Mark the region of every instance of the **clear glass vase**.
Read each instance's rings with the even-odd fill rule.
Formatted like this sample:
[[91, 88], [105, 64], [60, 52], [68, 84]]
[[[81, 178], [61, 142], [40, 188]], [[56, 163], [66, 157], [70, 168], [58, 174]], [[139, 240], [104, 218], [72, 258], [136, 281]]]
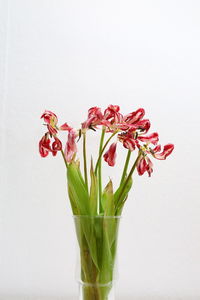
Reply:
[[77, 214], [74, 218], [76, 232], [78, 244], [78, 255], [76, 275], [80, 287], [79, 300], [114, 300], [114, 283], [116, 279], [116, 258], [117, 248], [118, 230], [120, 218], [119, 216], [89, 216], [83, 215], [79, 216]]

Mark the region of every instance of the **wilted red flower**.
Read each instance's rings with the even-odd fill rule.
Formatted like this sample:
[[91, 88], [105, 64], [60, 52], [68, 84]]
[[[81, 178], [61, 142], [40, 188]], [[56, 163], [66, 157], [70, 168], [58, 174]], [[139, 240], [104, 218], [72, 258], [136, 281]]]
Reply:
[[134, 112], [130, 113], [129, 114], [124, 116], [123, 119], [124, 122], [128, 124], [134, 124], [141, 120], [145, 114], [145, 110], [142, 108], [140, 108]]
[[45, 123], [47, 124], [47, 129], [48, 127], [49, 132], [51, 135], [55, 135], [57, 132], [57, 127], [58, 119], [56, 115], [53, 112], [46, 110], [45, 111], [42, 115], [41, 118], [43, 118]]
[[64, 153], [65, 151], [65, 157], [67, 162], [69, 163], [71, 162], [73, 158], [75, 153], [77, 152], [77, 148], [76, 141], [77, 133], [75, 129], [71, 129], [68, 133], [68, 138], [65, 148]]
[[39, 150], [40, 154], [42, 157], [46, 157], [49, 153], [50, 151], [54, 157], [57, 153], [58, 150], [59, 152], [62, 148], [62, 144], [60, 140], [56, 137], [54, 135], [54, 141], [51, 147], [51, 141], [49, 137], [49, 133], [47, 132], [42, 138], [39, 143]]
[[104, 157], [104, 159], [108, 164], [109, 166], [113, 166], [115, 165], [116, 157], [116, 149], [117, 143], [115, 142], [116, 143], [112, 143], [109, 148], [107, 152], [105, 153], [103, 157]]
[[105, 109], [104, 114], [104, 120], [109, 121], [109, 122], [112, 126], [112, 124], [117, 124], [122, 122], [123, 117], [121, 113], [118, 111], [120, 111], [120, 107], [117, 105], [110, 105]]
[[97, 126], [97, 125], [101, 125], [101, 122], [103, 118], [103, 115], [100, 108], [98, 107], [93, 107], [88, 110], [88, 116], [87, 120], [83, 123], [82, 124], [82, 128], [85, 129]]
[[149, 175], [150, 178], [152, 171], [153, 173], [153, 164], [149, 158], [148, 156], [143, 156], [145, 157], [141, 157], [137, 165], [137, 170], [139, 175], [143, 175], [146, 171]]
[[56, 125], [58, 121], [57, 117], [53, 112], [46, 110], [45, 111], [42, 115], [41, 118], [43, 118], [45, 122], [46, 123], [52, 125], [52, 122], [55, 126]]

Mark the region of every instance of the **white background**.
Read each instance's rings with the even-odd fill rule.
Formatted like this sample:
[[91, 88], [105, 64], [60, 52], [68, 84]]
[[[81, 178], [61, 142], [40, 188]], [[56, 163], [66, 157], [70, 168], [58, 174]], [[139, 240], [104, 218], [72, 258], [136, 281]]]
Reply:
[[[0, 127], [1, 141], [0, 152], [1, 156], [0, 259], [0, 300], [6, 300], [9, 295], [13, 299], [44, 299], [77, 299], [77, 286], [74, 275], [76, 257], [74, 228], [66, 188], [65, 170], [61, 157], [42, 159], [38, 153], [38, 142], [45, 130], [39, 118], [44, 109], [54, 110], [60, 118], [60, 123], [66, 122], [78, 128], [87, 115], [87, 109], [96, 105], [104, 108], [110, 103], [120, 105], [123, 113], [127, 113], [141, 107], [145, 108], [147, 117], [152, 121], [152, 131], [159, 131], [162, 145], [171, 142], [175, 144], [175, 152], [165, 161], [155, 161], [153, 178], [134, 176], [134, 187], [131, 192], [121, 222], [117, 289], [118, 299], [183, 299], [187, 300], [200, 299], [200, 193], [199, 180], [200, 162], [199, 158], [200, 66], [200, 4], [198, 0], [139, 1], [49, 0], [0, 0]], [[110, 175], [117, 183], [123, 165], [125, 152], [119, 144], [118, 149], [117, 167], [104, 170], [105, 183]], [[97, 135], [91, 133], [89, 149], [94, 151], [97, 143]]]

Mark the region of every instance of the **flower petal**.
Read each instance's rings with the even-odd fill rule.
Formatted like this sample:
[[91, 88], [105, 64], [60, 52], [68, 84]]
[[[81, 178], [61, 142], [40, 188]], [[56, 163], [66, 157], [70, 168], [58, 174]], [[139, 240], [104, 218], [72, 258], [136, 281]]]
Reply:
[[50, 143], [50, 139], [48, 138], [48, 134], [45, 134], [39, 142], [39, 152], [41, 156], [42, 157], [46, 157], [49, 153], [51, 150]]
[[117, 144], [116, 142], [112, 144], [111, 145], [108, 150], [104, 155], [104, 157], [103, 155], [105, 161], [107, 162], [109, 166], [113, 166], [115, 165], [116, 157], [116, 148]]
[[146, 171], [148, 174], [150, 178], [152, 171], [153, 173], [153, 164], [149, 158], [150, 157], [144, 156], [146, 157], [141, 157], [141, 158], [138, 163], [137, 168], [137, 170], [139, 175], [143, 175]]
[[139, 109], [133, 112], [128, 114], [129, 115], [124, 116], [123, 120], [127, 123], [130, 124], [134, 124], [138, 122], [138, 121], [142, 119], [145, 114], [145, 110], [143, 108], [139, 108]]
[[65, 148], [65, 156], [68, 163], [70, 163], [72, 160], [74, 155], [77, 151], [77, 147], [76, 142], [77, 133], [75, 129], [71, 129], [73, 130], [70, 130], [68, 134], [68, 138]]
[[66, 131], [68, 131], [72, 129], [72, 127], [71, 127], [66, 123], [65, 123], [59, 127], [59, 130]]
[[150, 134], [146, 136], [138, 136], [138, 140], [139, 140], [146, 143], [151, 143], [155, 145], [158, 143], [159, 139], [158, 133], [155, 132], [155, 133]]
[[[167, 156], [169, 156], [172, 152], [174, 148], [174, 145], [172, 144], [168, 144], [166, 145], [165, 145], [162, 152], [161, 153], [157, 153], [157, 152], [152, 155], [157, 159], [160, 160], [165, 160]], [[155, 152], [155, 148], [154, 151]]]

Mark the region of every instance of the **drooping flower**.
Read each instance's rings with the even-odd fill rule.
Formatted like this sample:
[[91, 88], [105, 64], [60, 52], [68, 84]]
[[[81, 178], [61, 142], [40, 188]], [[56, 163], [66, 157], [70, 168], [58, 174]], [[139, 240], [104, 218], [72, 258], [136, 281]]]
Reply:
[[[147, 144], [144, 146], [139, 148], [142, 153], [142, 156], [141, 156], [137, 165], [137, 170], [139, 175], [143, 175], [145, 171], [147, 171], [150, 177], [153, 170], [153, 164], [150, 159], [147, 155], [150, 154], [155, 158], [161, 160], [165, 160], [167, 156], [169, 156], [172, 152], [174, 148], [174, 145], [172, 144], [168, 144], [163, 147], [163, 151], [161, 152], [161, 145], [157, 145], [154, 149], [149, 148]], [[160, 153], [158, 153], [159, 151]]]
[[115, 165], [116, 157], [116, 149], [117, 143], [115, 142], [116, 143], [112, 143], [109, 148], [107, 152], [105, 153], [103, 157], [104, 157], [104, 159], [108, 164], [109, 166], [113, 166]]
[[54, 141], [51, 146], [51, 139], [49, 137], [49, 133], [47, 132], [42, 138], [39, 142], [39, 150], [40, 154], [42, 157], [46, 157], [49, 153], [50, 151], [54, 157], [57, 153], [58, 150], [59, 152], [62, 148], [62, 144], [60, 140], [55, 136], [54, 137]]
[[65, 154], [66, 161], [69, 163], [71, 162], [74, 156], [74, 155], [77, 151], [77, 143], [76, 145], [77, 131], [75, 129], [71, 129], [68, 133], [68, 138], [65, 148], [64, 152]]
[[47, 124], [47, 127], [50, 134], [53, 135], [57, 134], [57, 127], [58, 119], [56, 115], [53, 112], [46, 110], [45, 111], [42, 115], [41, 118], [43, 118], [45, 123]]
[[101, 122], [103, 118], [103, 115], [100, 108], [98, 107], [93, 107], [88, 110], [88, 116], [87, 120], [83, 123], [82, 124], [82, 128], [85, 129], [96, 127], [97, 125], [101, 125]]
[[149, 158], [148, 156], [142, 156], [139, 161], [137, 165], [137, 170], [139, 175], [143, 175], [146, 171], [148, 174], [150, 178], [152, 171], [153, 173], [153, 164]]
[[121, 123], [123, 118], [122, 114], [118, 111], [120, 111], [120, 107], [117, 105], [110, 105], [105, 109], [104, 114], [104, 119], [108, 121], [109, 121], [110, 124], [114, 124]]
[[144, 116], [145, 114], [145, 110], [143, 108], [139, 108], [139, 109], [131, 113], [128, 113], [130, 114], [124, 116], [123, 119], [124, 122], [131, 125], [132, 124], [134, 124], [141, 120]]
[[46, 110], [45, 111], [42, 115], [41, 118], [43, 118], [46, 123], [52, 125], [57, 125], [58, 120], [56, 114], [53, 113], [53, 112]]
[[153, 149], [152, 154], [154, 157], [155, 158], [159, 160], [165, 160], [167, 156], [169, 156], [172, 152], [174, 149], [174, 145], [172, 144], [168, 144], [163, 147], [163, 151], [159, 153], [157, 153], [161, 150], [161, 146], [159, 145]]

